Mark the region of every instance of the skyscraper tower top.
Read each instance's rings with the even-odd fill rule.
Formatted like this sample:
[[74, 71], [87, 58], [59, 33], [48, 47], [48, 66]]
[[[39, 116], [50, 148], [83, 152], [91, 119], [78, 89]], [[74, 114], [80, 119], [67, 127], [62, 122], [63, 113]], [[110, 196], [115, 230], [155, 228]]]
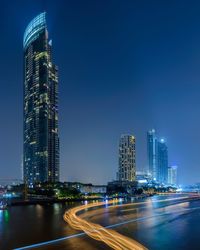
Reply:
[[156, 133], [155, 129], [152, 129], [147, 132], [150, 134], [155, 134]]
[[24, 33], [23, 42], [23, 46], [25, 50], [27, 46], [36, 39], [41, 31], [42, 31], [47, 27], [46, 22], [46, 12], [43, 12], [38, 15], [33, 19], [32, 20], [28, 25]]

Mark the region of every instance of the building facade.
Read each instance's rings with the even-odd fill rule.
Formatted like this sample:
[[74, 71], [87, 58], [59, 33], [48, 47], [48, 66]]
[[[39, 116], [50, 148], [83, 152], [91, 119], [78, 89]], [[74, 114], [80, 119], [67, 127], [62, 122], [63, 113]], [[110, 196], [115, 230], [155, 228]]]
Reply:
[[168, 184], [175, 186], [177, 185], [177, 171], [178, 167], [176, 166], [172, 166], [168, 168]]
[[157, 180], [157, 176], [158, 154], [158, 142], [155, 129], [154, 129], [147, 131], [147, 148], [148, 164], [149, 172], [151, 175], [153, 180]]
[[157, 145], [158, 151], [158, 161], [157, 174], [157, 180], [159, 183], [166, 184], [168, 183], [168, 149], [166, 144], [164, 140], [165, 139], [160, 139], [162, 140], [158, 141], [158, 147]]
[[52, 43], [50, 39], [49, 41], [46, 20], [46, 13], [44, 12], [35, 17], [28, 25], [25, 31], [23, 40], [24, 60], [24, 123], [23, 162], [23, 171], [24, 181], [29, 185], [40, 182], [54, 182], [59, 181], [59, 147], [58, 124], [58, 70], [57, 66], [53, 64], [52, 57]]
[[122, 135], [120, 139], [119, 146], [119, 163], [118, 174], [117, 179], [120, 181], [135, 181], [136, 177], [136, 156], [135, 141], [135, 137], [132, 135]]
[[147, 131], [147, 150], [148, 162], [149, 172], [151, 176], [152, 180], [153, 180], [162, 184], [167, 184], [168, 182], [168, 149], [164, 139], [160, 139], [157, 137], [155, 129], [154, 129]]

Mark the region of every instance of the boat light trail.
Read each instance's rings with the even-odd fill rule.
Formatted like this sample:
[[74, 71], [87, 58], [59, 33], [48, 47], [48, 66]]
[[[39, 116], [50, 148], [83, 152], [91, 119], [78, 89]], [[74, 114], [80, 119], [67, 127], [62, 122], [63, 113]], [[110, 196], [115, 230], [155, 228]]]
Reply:
[[73, 208], [64, 213], [63, 219], [73, 228], [77, 230], [81, 230], [85, 232], [87, 235], [96, 240], [104, 242], [106, 244], [112, 248], [116, 250], [146, 250], [148, 249], [136, 241], [120, 234], [117, 232], [111, 229], [107, 229], [97, 224], [89, 222], [77, 216], [76, 214], [86, 209], [105, 205], [112, 204], [113, 204], [113, 201], [109, 201], [107, 202], [103, 202], [92, 204], [83, 205], [78, 207]]
[[[107, 226], [107, 229], [100, 225], [95, 223], [89, 222], [77, 216], [77, 213], [79, 213], [89, 208], [100, 207], [100, 206], [109, 205], [113, 205], [110, 207], [114, 207], [121, 206], [119, 207], [141, 204], [145, 204], [149, 203], [149, 201], [145, 202], [141, 202], [126, 204], [113, 204], [116, 201], [115, 200], [103, 202], [98, 203], [98, 202], [90, 204], [86, 204], [81, 206], [70, 209], [66, 211], [63, 217], [66, 222], [73, 228], [77, 230], [81, 230], [85, 232], [87, 235], [96, 240], [104, 242], [106, 244], [112, 248], [116, 250], [144, 250], [148, 249], [138, 242], [134, 240], [122, 235], [115, 231], [108, 228], [112, 228], [111, 227]], [[187, 199], [191, 199], [187, 197], [189, 196], [183, 196], [183, 197], [164, 199], [166, 200], [153, 200], [151, 201], [152, 203], [157, 202], [162, 202], [178, 200]], [[118, 225], [120, 225], [119, 222]]]
[[[16, 248], [13, 250], [23, 250], [36, 248], [54, 244], [67, 240], [79, 237], [86, 235], [86, 233], [82, 232], [83, 233], [79, 233], [63, 237], [56, 239], [38, 243], [22, 247]], [[167, 212], [166, 212], [158, 214], [152, 216], [148, 216], [137, 218], [122, 222], [106, 226], [105, 228], [112, 228], [131, 223], [139, 221], [144, 221], [155, 217], [173, 214], [174, 213], [180, 213], [186, 211], [195, 210], [200, 209], [200, 207], [197, 207], [193, 208], [188, 208], [175, 211], [171, 212], [173, 213]], [[185, 196], [183, 197], [166, 199], [162, 200], [153, 200], [150, 202], [155, 203], [153, 202], [157, 203], [173, 200], [185, 199], [190, 200], [190, 198]], [[140, 204], [145, 204], [149, 202], [136, 202], [138, 203], [120, 204], [119, 204], [107, 207], [110, 208], [124, 206], [132, 206]], [[100, 203], [96, 203], [96, 206], [100, 206]], [[193, 198], [197, 198], [200, 196], [193, 196]]]

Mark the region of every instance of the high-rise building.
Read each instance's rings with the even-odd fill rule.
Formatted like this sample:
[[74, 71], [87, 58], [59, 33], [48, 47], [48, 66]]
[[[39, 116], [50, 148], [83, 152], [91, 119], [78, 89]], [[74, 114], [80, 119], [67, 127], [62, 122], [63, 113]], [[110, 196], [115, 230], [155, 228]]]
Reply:
[[147, 132], [147, 148], [148, 160], [149, 172], [151, 175], [153, 180], [154, 180], [161, 183], [167, 184], [168, 176], [168, 149], [164, 140], [164, 139], [159, 140], [154, 129], [153, 129]]
[[59, 181], [59, 148], [58, 125], [58, 71], [57, 67], [52, 60], [52, 43], [50, 39], [49, 41], [46, 20], [46, 13], [44, 12], [35, 17], [28, 25], [25, 31], [23, 40], [24, 60], [24, 137], [23, 160], [23, 169], [24, 181], [29, 185], [39, 182], [54, 182]]
[[178, 167], [176, 166], [172, 166], [168, 168], [168, 184], [173, 185], [177, 185], [177, 171]]
[[157, 145], [158, 155], [157, 153], [158, 157], [157, 174], [157, 181], [164, 184], [167, 184], [168, 180], [168, 149], [167, 147], [164, 139], [160, 139], [162, 140], [158, 141], [158, 147]]
[[136, 177], [136, 158], [135, 141], [135, 137], [132, 135], [121, 135], [120, 141], [119, 144], [119, 160], [118, 179], [120, 181], [135, 181]]
[[157, 160], [158, 148], [157, 150], [158, 143], [156, 134], [155, 129], [154, 129], [147, 131], [147, 147], [148, 163], [149, 173], [151, 174], [152, 178], [152, 179], [156, 180], [157, 178], [157, 164], [158, 158]]

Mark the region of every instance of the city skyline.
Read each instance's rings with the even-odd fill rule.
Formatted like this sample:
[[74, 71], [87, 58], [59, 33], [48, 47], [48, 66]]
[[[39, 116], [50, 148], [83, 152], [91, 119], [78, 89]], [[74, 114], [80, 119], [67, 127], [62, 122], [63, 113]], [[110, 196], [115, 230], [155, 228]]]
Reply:
[[[60, 90], [61, 138], [61, 172], [62, 180], [69, 180], [98, 183], [102, 184], [114, 178], [118, 162], [118, 139], [121, 134], [126, 133], [134, 134], [137, 141], [137, 149], [136, 164], [140, 170], [147, 166], [146, 145], [146, 131], [154, 126], [161, 134], [166, 136], [167, 144], [169, 148], [169, 165], [179, 165], [180, 184], [199, 182], [198, 170], [200, 163], [200, 157], [198, 152], [199, 142], [198, 130], [200, 123], [198, 116], [200, 111], [199, 90], [199, 44], [200, 37], [198, 28], [200, 24], [200, 17], [198, 16], [199, 4], [191, 7], [184, 0], [181, 5], [176, 3], [163, 7], [161, 3], [153, 7], [146, 2], [144, 6], [140, 3], [127, 3], [122, 6], [117, 0], [114, 7], [109, 3], [90, 3], [84, 5], [59, 1], [60, 5], [56, 3], [45, 4], [45, 1], [21, 1], [21, 5], [17, 3], [9, 4], [3, 2], [1, 11], [3, 38], [0, 42], [3, 60], [1, 79], [2, 89], [0, 98], [1, 102], [1, 113], [4, 118], [2, 123], [1, 136], [4, 143], [0, 146], [2, 154], [2, 165], [1, 174], [2, 178], [21, 178], [20, 168], [22, 156], [22, 101], [23, 75], [22, 36], [27, 23], [35, 16], [45, 10], [48, 14], [49, 29], [53, 42], [55, 61], [59, 65], [61, 86]], [[184, 27], [180, 29], [180, 21]], [[81, 174], [84, 168], [85, 175]], [[5, 51], [7, 45], [10, 49]], [[11, 17], [5, 14], [9, 12]], [[12, 157], [8, 156], [12, 151]]]

